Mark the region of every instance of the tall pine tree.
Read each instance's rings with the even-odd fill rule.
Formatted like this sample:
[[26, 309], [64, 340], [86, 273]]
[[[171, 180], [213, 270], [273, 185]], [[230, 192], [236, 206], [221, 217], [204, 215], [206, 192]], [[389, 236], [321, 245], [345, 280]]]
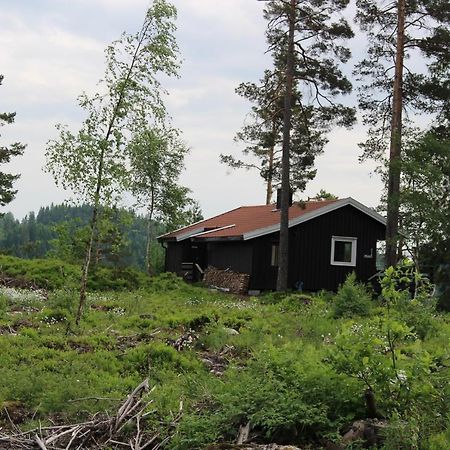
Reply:
[[[279, 267], [277, 283], [277, 290], [286, 290], [288, 286], [288, 220], [290, 180], [290, 168], [296, 143], [301, 142], [300, 148], [311, 145], [310, 137], [315, 135], [322, 124], [327, 131], [333, 125], [351, 126], [354, 121], [354, 110], [340, 103], [338, 97], [351, 92], [352, 85], [340, 68], [340, 64], [347, 62], [350, 57], [350, 50], [342, 44], [353, 35], [352, 29], [341, 15], [349, 0], [301, 1], [269, 0], [263, 14], [268, 22], [266, 34], [269, 50], [274, 60], [274, 70], [281, 72], [280, 79], [284, 79], [283, 92], [284, 97], [283, 112], [281, 174], [281, 186], [282, 192], [280, 226]], [[296, 108], [307, 113], [300, 129], [293, 126], [293, 112]], [[303, 170], [298, 165], [295, 170]]]
[[[405, 126], [405, 118], [403, 111], [407, 109], [419, 112], [437, 112], [442, 114], [448, 106], [448, 68], [450, 36], [448, 26], [450, 19], [450, 12], [447, 0], [399, 0], [387, 4], [379, 0], [357, 0], [357, 21], [368, 36], [369, 45], [367, 57], [356, 66], [356, 73], [363, 82], [359, 98], [359, 106], [364, 112], [364, 123], [370, 126], [368, 139], [362, 146], [364, 152], [363, 157], [382, 159], [384, 154], [389, 153], [387, 193], [386, 263], [393, 266], [397, 261], [399, 249], [397, 250], [399, 218], [402, 139]], [[421, 69], [417, 56], [427, 57], [426, 67]]]
[[[232, 155], [221, 155], [221, 161], [232, 168], [243, 168], [249, 170], [257, 170], [266, 183], [266, 204], [271, 203], [274, 187], [281, 184], [281, 164], [284, 99], [284, 70], [266, 70], [264, 76], [259, 85], [252, 83], [241, 83], [235, 92], [253, 103], [250, 117], [252, 123], [246, 123], [236, 136], [235, 141], [247, 144], [243, 152], [245, 158], [237, 158]], [[301, 101], [297, 101], [301, 96], [297, 90], [293, 92], [291, 151], [290, 150], [290, 185], [293, 190], [303, 191], [308, 181], [314, 178], [316, 174], [314, 167], [315, 157], [322, 152], [327, 140], [324, 133], [330, 129], [330, 122], [322, 120], [320, 113], [311, 105], [305, 105]]]

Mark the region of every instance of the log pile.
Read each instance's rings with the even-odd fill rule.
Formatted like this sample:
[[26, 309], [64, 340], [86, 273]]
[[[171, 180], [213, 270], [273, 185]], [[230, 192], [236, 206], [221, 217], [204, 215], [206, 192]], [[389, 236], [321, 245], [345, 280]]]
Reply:
[[[15, 424], [11, 423], [13, 432], [7, 433], [0, 428], [0, 448], [15, 450], [29, 450], [33, 449], [48, 450], [64, 449], [68, 450], [79, 449], [85, 449], [98, 450], [107, 448], [111, 449], [156, 450], [160, 448], [170, 440], [170, 436], [161, 440], [159, 432], [150, 433], [143, 428], [143, 421], [152, 412], [146, 412], [152, 401], [147, 398], [150, 392], [148, 379], [146, 379], [129, 394], [127, 398], [121, 405], [114, 416], [98, 413], [89, 420], [81, 423], [36, 428], [23, 433]], [[174, 425], [181, 419], [182, 409], [180, 405], [180, 411], [173, 421]]]
[[230, 292], [235, 294], [244, 295], [248, 292], [250, 278], [249, 274], [234, 272], [228, 269], [224, 270], [218, 269], [209, 265], [205, 272], [203, 281], [206, 285]]

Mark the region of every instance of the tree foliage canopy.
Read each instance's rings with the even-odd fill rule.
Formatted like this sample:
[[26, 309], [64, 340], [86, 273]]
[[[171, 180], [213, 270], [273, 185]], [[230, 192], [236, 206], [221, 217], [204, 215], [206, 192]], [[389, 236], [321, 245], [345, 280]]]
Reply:
[[86, 112], [87, 117], [77, 133], [71, 132], [66, 126], [58, 125], [59, 139], [48, 142], [46, 169], [54, 176], [56, 183], [75, 193], [81, 202], [95, 203], [98, 195], [100, 203], [112, 203], [125, 188], [126, 172], [126, 145], [144, 122], [162, 126], [166, 117], [166, 113], [162, 98], [163, 90], [157, 76], [163, 74], [176, 76], [179, 65], [177, 44], [174, 37], [176, 9], [164, 0], [155, 0], [147, 13], [142, 29], [136, 34], [123, 34], [120, 40], [113, 42], [106, 50], [106, 69], [105, 74], [99, 85], [102, 90], [91, 97], [84, 93], [79, 98], [79, 104]]
[[[0, 172], [0, 206], [3, 206], [11, 202], [17, 192], [13, 186], [14, 181], [18, 179], [20, 175], [16, 175]], [[12, 157], [22, 155], [26, 145], [16, 142], [7, 147], [8, 146], [0, 146], [0, 164], [8, 163]], [[14, 122], [16, 114], [15, 112], [11, 113], [0, 113], [0, 128], [6, 124], [10, 124]], [[4, 76], [0, 74], [0, 85], [1, 87], [4, 77]]]
[[[322, 152], [327, 141], [326, 135], [335, 125], [349, 127], [355, 122], [354, 109], [339, 102], [338, 97], [351, 92], [351, 83], [340, 68], [340, 64], [348, 62], [351, 51], [342, 43], [353, 36], [351, 28], [340, 14], [347, 5], [348, 1], [296, 2], [295, 8], [293, 93], [290, 106], [292, 110], [290, 146], [290, 184], [293, 189], [304, 190], [307, 182], [315, 177], [314, 161], [316, 156]], [[268, 23], [266, 38], [274, 66], [266, 71], [259, 83], [243, 83], [235, 90], [238, 94], [247, 99], [253, 104], [249, 121], [236, 136], [236, 140], [245, 143], [244, 160], [231, 155], [221, 155], [221, 161], [233, 168], [257, 169], [268, 185], [266, 200], [270, 202], [272, 184], [279, 185], [281, 181], [281, 150], [282, 142], [288, 31], [291, 18], [290, 3], [279, 0], [270, 0], [264, 11], [264, 16]]]
[[[450, 16], [447, 0], [407, 0], [405, 4], [405, 42], [404, 46], [405, 70], [403, 77], [402, 93], [403, 109], [409, 113], [404, 120], [411, 119], [411, 113], [434, 113], [440, 115], [442, 120], [448, 112], [448, 100], [450, 93], [450, 88], [448, 83], [450, 56], [449, 50], [450, 34], [448, 26], [450, 22]], [[377, 0], [358, 0], [356, 20], [366, 35], [369, 43], [367, 56], [356, 65], [355, 76], [362, 82], [359, 95], [359, 106], [364, 113], [363, 120], [370, 128], [368, 139], [361, 146], [363, 150], [363, 158], [371, 158], [382, 159], [388, 144], [392, 113], [392, 103], [396, 49], [397, 3], [388, 3]], [[426, 64], [417, 64], [418, 58], [425, 59]]]

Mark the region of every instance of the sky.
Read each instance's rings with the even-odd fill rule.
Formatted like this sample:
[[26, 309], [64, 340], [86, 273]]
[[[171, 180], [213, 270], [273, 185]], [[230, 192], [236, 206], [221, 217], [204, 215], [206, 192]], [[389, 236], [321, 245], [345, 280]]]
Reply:
[[[50, 174], [44, 172], [46, 142], [57, 137], [54, 124], [64, 123], [77, 132], [84, 117], [77, 103], [77, 96], [84, 91], [93, 93], [104, 71], [104, 49], [124, 31], [137, 32], [149, 4], [149, 0], [0, 0], [0, 73], [6, 76], [0, 89], [0, 112], [17, 112], [15, 124], [1, 128], [0, 146], [19, 141], [27, 145], [24, 155], [3, 166], [0, 170], [22, 175], [15, 185], [18, 191], [15, 201], [3, 208], [2, 212], [11, 212], [19, 218], [44, 206], [70, 199], [70, 194], [57, 188]], [[169, 93], [166, 104], [175, 126], [183, 132], [183, 139], [191, 150], [180, 182], [192, 190], [194, 198], [198, 200], [205, 218], [242, 205], [264, 204], [265, 200], [265, 185], [256, 173], [241, 170], [232, 172], [218, 160], [221, 153], [239, 155], [243, 146], [232, 139], [242, 126], [251, 108], [251, 104], [234, 93], [235, 88], [243, 81], [257, 82], [270, 63], [264, 38], [265, 22], [262, 16], [263, 3], [255, 0], [172, 0], [178, 10], [177, 37], [183, 62], [179, 78], [163, 81]], [[350, 196], [371, 207], [378, 206], [382, 185], [377, 175], [373, 175], [374, 164], [358, 164], [359, 149], [357, 144], [364, 140], [366, 131], [360, 122], [351, 129], [336, 129], [330, 133], [325, 152], [316, 160], [317, 176], [297, 198], [305, 199], [324, 189], [342, 198]], [[351, 44], [354, 55], [362, 55], [364, 42], [357, 38]], [[350, 74], [354, 60], [344, 70]], [[347, 13], [350, 22], [353, 15], [350, 8]], [[349, 101], [356, 103], [354, 95]]]

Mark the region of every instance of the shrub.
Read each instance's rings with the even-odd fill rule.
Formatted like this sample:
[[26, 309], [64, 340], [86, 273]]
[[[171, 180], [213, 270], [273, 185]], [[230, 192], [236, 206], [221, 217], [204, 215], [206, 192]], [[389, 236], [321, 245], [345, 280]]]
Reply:
[[137, 269], [129, 267], [127, 268], [111, 268], [96, 266], [89, 275], [88, 283], [87, 285], [89, 290], [135, 290], [148, 284], [148, 276], [143, 272]]
[[314, 299], [312, 297], [305, 294], [291, 294], [284, 298], [280, 303], [280, 307], [282, 311], [286, 311], [297, 312], [304, 310], [306, 306], [310, 305]]
[[3, 318], [6, 313], [7, 308], [8, 304], [8, 300], [7, 299], [4, 295], [0, 294], [0, 318]]
[[410, 326], [417, 335], [422, 340], [431, 335], [436, 331], [437, 327], [436, 301], [430, 297], [422, 295], [414, 299], [403, 297], [396, 302], [394, 306], [394, 310], [398, 317], [402, 319], [408, 326]]
[[367, 291], [365, 286], [362, 284], [357, 282], [355, 273], [351, 273], [347, 277], [345, 282], [340, 287], [335, 297], [333, 307], [333, 314], [335, 318], [359, 316], [367, 316], [370, 312], [372, 305], [370, 296]]
[[[78, 289], [80, 281], [80, 267], [57, 259], [38, 259], [28, 260], [10, 256], [0, 255], [0, 271], [8, 276], [16, 278], [26, 283], [31, 283], [38, 287], [50, 290], [54, 290], [66, 288], [73, 288]], [[101, 266], [94, 267], [89, 275], [88, 284], [88, 290], [132, 290], [148, 286], [149, 282], [148, 276], [143, 272], [134, 268], [113, 268]]]

